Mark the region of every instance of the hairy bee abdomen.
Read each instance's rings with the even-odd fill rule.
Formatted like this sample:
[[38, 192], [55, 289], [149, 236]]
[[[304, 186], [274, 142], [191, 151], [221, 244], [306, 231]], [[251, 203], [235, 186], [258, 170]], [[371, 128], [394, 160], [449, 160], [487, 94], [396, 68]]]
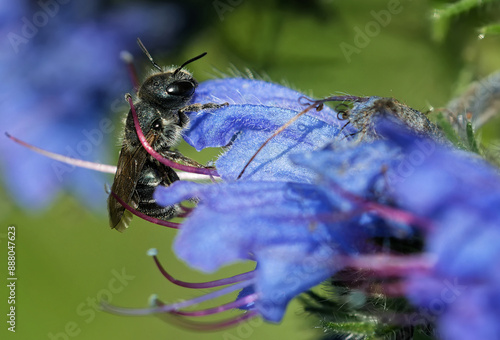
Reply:
[[137, 210], [149, 216], [164, 220], [170, 219], [178, 215], [181, 210], [178, 205], [164, 207], [157, 204], [153, 196], [155, 190], [159, 185], [168, 186], [179, 179], [177, 175], [173, 169], [155, 164], [156, 161], [146, 162], [135, 189], [136, 195]]

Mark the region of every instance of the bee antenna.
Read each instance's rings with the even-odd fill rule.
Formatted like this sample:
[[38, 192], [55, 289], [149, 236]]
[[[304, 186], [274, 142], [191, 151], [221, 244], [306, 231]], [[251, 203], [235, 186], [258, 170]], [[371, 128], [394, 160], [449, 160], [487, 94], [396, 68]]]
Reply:
[[137, 38], [137, 42], [142, 51], [144, 52], [149, 59], [153, 66], [161, 72], [163, 71], [161, 67], [155, 62], [150, 54], [140, 39], [141, 38]]
[[206, 52], [205, 52], [201, 54], [193, 58], [192, 58], [185, 62], [179, 67], [175, 70], [173, 74], [174, 76], [184, 67], [190, 63], [191, 63], [203, 57], [208, 53]]

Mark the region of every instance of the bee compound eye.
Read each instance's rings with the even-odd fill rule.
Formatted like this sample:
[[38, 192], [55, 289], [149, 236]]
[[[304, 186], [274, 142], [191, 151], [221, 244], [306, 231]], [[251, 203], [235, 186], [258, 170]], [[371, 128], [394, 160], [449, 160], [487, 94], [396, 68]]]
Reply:
[[192, 82], [186, 81], [177, 81], [167, 87], [167, 93], [171, 95], [188, 97], [192, 95], [194, 95], [193, 94], [195, 90], [195, 86]]
[[155, 120], [152, 125], [152, 129], [157, 131], [162, 130], [163, 126], [162, 120], [159, 118]]

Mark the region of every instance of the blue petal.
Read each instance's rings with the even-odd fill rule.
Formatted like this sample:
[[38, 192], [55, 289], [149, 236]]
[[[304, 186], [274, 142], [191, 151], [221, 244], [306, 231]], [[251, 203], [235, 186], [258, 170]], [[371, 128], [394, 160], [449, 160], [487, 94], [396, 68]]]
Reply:
[[256, 258], [258, 262], [258, 272], [256, 290], [261, 294], [262, 298], [258, 299], [255, 304], [261, 315], [268, 321], [278, 322], [282, 319], [287, 305], [291, 299], [303, 292], [317, 285], [333, 275], [338, 270], [342, 268], [342, 264], [335, 262], [336, 251], [328, 244], [314, 244], [298, 241], [294, 243], [279, 244], [256, 250]]
[[439, 332], [449, 339], [465, 340], [480, 339], [498, 339], [500, 336], [500, 325], [498, 321], [500, 318], [500, 295], [498, 290], [499, 280], [495, 284], [472, 287], [464, 294], [460, 296], [456, 296], [456, 300], [451, 304], [448, 312], [442, 316], [439, 326]]
[[[228, 102], [231, 105], [241, 105], [245, 104], [281, 108], [299, 112], [303, 110], [307, 107], [298, 101], [304, 94], [281, 85], [261, 80], [241, 78], [226, 78], [206, 81], [200, 84], [196, 91], [193, 99], [193, 103], [205, 103], [209, 102], [222, 103]], [[336, 116], [336, 112], [325, 106], [323, 110], [319, 111], [313, 110], [306, 114], [312, 116], [330, 125], [338, 126], [339, 122]], [[198, 115], [194, 114], [190, 117], [196, 121]]]
[[335, 211], [342, 211], [334, 205], [321, 187], [302, 183], [242, 181], [209, 185], [178, 181], [167, 187], [159, 187], [155, 193], [155, 198], [160, 205], [170, 205], [196, 196], [199, 200], [198, 205], [185, 222], [176, 239], [174, 249], [177, 256], [187, 262], [190, 266], [206, 272], [212, 272], [225, 265], [244, 260], [257, 261], [258, 265], [256, 270], [257, 282], [254, 288], [261, 295], [255, 306], [266, 320], [277, 322], [281, 319], [287, 304], [296, 295], [316, 285], [337, 271], [340, 265], [334, 262], [336, 254], [355, 254], [366, 247], [365, 239], [372, 235], [364, 226], [352, 221], [328, 222], [328, 216], [335, 217]]
[[209, 272], [215, 271], [221, 266], [241, 260], [254, 259], [252, 254], [256, 249], [275, 243], [293, 243], [299, 240], [310, 240], [314, 242], [331, 239], [331, 235], [323, 224], [318, 224], [312, 230], [310, 216], [328, 213], [331, 209], [324, 195], [311, 186], [291, 183], [269, 182], [239, 182], [227, 184], [207, 185], [185, 182], [177, 182], [167, 188], [158, 188], [155, 193], [155, 199], [162, 205], [169, 205], [191, 197], [198, 197], [200, 202], [179, 233], [174, 246], [177, 255], [194, 267]]
[[437, 329], [440, 335], [444, 338], [463, 340], [484, 339], [497, 339], [500, 335], [500, 328], [497, 323], [500, 316], [500, 296], [498, 289], [500, 282], [498, 278], [498, 267], [489, 273], [497, 277], [490, 282], [462, 281], [452, 277], [431, 277], [424, 275], [414, 275], [408, 286], [408, 296], [411, 302], [419, 307], [418, 313], [412, 321], [416, 323], [428, 322], [437, 323]]
[[323, 149], [318, 151], [300, 154], [295, 154], [290, 156], [294, 163], [301, 166], [309, 168], [315, 172], [317, 181], [326, 185], [330, 182], [338, 183], [344, 189], [352, 193], [366, 197], [370, 197], [378, 190], [382, 195], [382, 188], [378, 188], [377, 185], [381, 186], [379, 182], [384, 181], [386, 169], [401, 161], [403, 157], [400, 149], [384, 141], [378, 141], [370, 144], [344, 143], [346, 144], [332, 143]]
[[[333, 143], [318, 151], [291, 155], [290, 157], [294, 163], [314, 171], [318, 187], [322, 188], [331, 201], [333, 205], [343, 207], [345, 211], [356, 206], [339, 192], [339, 188], [345, 191], [363, 198], [376, 201], [382, 204], [393, 204], [393, 198], [388, 190], [389, 186], [387, 173], [404, 159], [404, 155], [401, 149], [388, 141], [377, 141], [369, 144], [361, 143]], [[406, 238], [413, 236], [414, 232], [410, 226], [388, 220], [382, 220], [372, 213], [363, 213], [357, 221], [357, 229], [362, 228], [366, 232], [370, 232], [372, 236]]]
[[[208, 81], [199, 85], [193, 102], [202, 103], [212, 102], [219, 103], [229, 102], [229, 106], [211, 112], [191, 113], [191, 129], [186, 134], [185, 139], [198, 150], [208, 147], [229, 147], [226, 153], [219, 158], [216, 165], [223, 179], [235, 179], [258, 148], [280, 127], [305, 108], [299, 101], [300, 93], [278, 85], [262, 81], [236, 78]], [[288, 154], [316, 149], [337, 138], [342, 124], [337, 120], [335, 112], [326, 106], [322, 111], [311, 110], [311, 115], [306, 115], [286, 129], [269, 143], [251, 164], [246, 172], [245, 178], [253, 180], [271, 180], [310, 181], [312, 173], [308, 170], [298, 169], [289, 161]]]

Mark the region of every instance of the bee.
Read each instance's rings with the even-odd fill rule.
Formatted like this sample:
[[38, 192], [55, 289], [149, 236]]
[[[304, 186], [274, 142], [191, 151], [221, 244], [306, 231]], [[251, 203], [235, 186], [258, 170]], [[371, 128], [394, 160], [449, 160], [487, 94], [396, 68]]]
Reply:
[[[188, 127], [189, 119], [185, 112], [194, 112], [206, 109], [214, 109], [228, 104], [207, 103], [203, 104], [188, 104], [192, 98], [198, 83], [189, 72], [182, 69], [188, 64], [203, 57], [204, 53], [185, 62], [181, 66], [163, 69], [153, 59], [139, 39], [138, 44], [154, 66], [155, 72], [147, 78], [139, 87], [137, 93], [137, 100], [133, 104], [142, 130], [147, 141], [159, 154], [175, 162], [181, 162], [187, 165], [203, 168], [204, 166], [171, 149], [180, 139], [183, 131]], [[172, 168], [163, 165], [153, 158], [142, 145], [137, 135], [131, 108], [126, 118], [117, 168], [111, 192], [134, 209], [147, 215], [163, 220], [167, 220], [179, 215], [180, 207], [176, 205], [164, 207], [157, 205], [153, 197], [154, 190], [160, 185], [167, 186], [180, 179]], [[121, 205], [111, 193], [108, 199], [108, 204], [110, 227], [122, 232], [127, 229], [133, 215]]]
[[[370, 141], [381, 138], [376, 129], [377, 121], [383, 118], [395, 121], [404, 125], [411, 131], [419, 135], [427, 137], [436, 140], [444, 141], [444, 136], [437, 126], [430, 121], [425, 115], [419, 111], [408, 106], [393, 98], [386, 98], [374, 96], [372, 97], [359, 97], [358, 102], [352, 109], [342, 110], [338, 109], [342, 104], [337, 105], [338, 116], [340, 120], [348, 120], [348, 124], [350, 124], [358, 131], [354, 133], [356, 141]], [[328, 98], [321, 101], [323, 102], [329, 100]]]

